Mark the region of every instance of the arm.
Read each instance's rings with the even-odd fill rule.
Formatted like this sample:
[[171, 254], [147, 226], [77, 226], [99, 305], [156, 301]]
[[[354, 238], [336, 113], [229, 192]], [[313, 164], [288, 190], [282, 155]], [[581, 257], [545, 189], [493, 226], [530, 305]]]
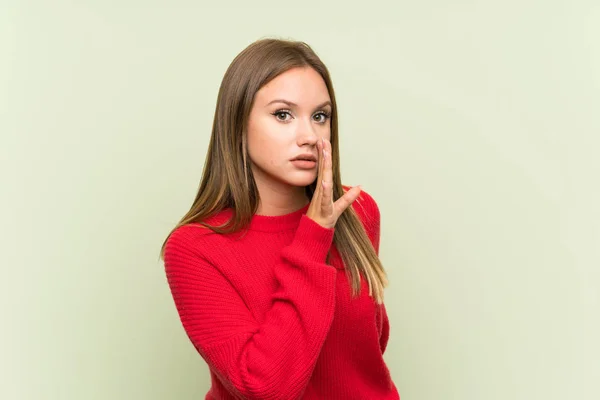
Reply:
[[178, 312], [186, 333], [200, 354], [229, 390], [244, 399], [295, 399], [301, 395], [307, 384], [331, 324], [335, 307], [335, 295], [336, 269], [324, 263], [332, 242], [335, 229], [325, 229], [307, 217], [303, 215], [294, 239], [290, 245], [282, 249], [280, 258], [274, 269], [279, 286], [271, 299], [271, 307], [261, 324], [256, 321], [237, 292], [221, 272], [203, 259], [201, 240], [192, 241], [183, 229], [172, 234], [165, 251], [165, 267], [169, 283]]

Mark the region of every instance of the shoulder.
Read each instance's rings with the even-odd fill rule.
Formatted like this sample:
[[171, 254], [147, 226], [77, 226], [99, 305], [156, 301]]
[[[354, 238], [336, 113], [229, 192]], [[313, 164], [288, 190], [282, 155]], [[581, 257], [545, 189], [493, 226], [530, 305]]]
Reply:
[[169, 236], [166, 242], [165, 249], [165, 260], [175, 258], [204, 255], [211, 246], [209, 244], [209, 238], [212, 232], [211, 230], [197, 223], [191, 223], [177, 227]]
[[204, 218], [201, 223], [199, 222], [192, 222], [179, 226], [171, 232], [167, 241], [167, 246], [171, 245], [174, 246], [186, 245], [187, 246], [194, 245], [198, 246], [222, 235], [217, 234], [212, 230], [202, 224], [207, 224], [211, 226], [219, 226], [228, 222], [232, 215], [232, 211], [229, 209], [224, 209], [211, 216]]

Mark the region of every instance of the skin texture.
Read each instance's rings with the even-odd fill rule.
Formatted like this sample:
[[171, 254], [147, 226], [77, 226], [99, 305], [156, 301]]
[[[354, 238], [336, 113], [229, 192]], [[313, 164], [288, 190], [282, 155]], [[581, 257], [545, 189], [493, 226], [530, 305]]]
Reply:
[[[329, 116], [332, 110], [330, 105], [323, 106], [330, 98], [324, 81], [316, 71], [309, 67], [291, 69], [279, 75], [257, 92], [249, 117], [247, 137], [248, 141], [248, 150], [251, 166], [260, 196], [260, 200], [257, 214], [275, 216], [290, 213], [308, 204], [309, 200], [303, 188], [318, 179], [322, 184], [318, 185], [310, 207], [306, 214], [324, 227], [333, 227], [339, 216], [358, 196], [360, 189], [355, 187], [333, 204], [332, 198], [332, 187], [330, 129]], [[290, 160], [303, 153], [313, 154], [319, 160], [314, 169], [299, 169]], [[292, 105], [273, 101], [278, 99], [296, 103]]]

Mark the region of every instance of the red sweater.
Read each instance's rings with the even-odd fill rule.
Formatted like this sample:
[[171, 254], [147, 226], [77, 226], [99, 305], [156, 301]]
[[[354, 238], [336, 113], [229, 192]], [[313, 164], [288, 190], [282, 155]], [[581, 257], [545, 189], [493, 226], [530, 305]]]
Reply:
[[[383, 358], [389, 336], [389, 324], [384, 304], [378, 306], [368, 294], [368, 287], [363, 278], [361, 296], [351, 299], [351, 289], [342, 261], [333, 244], [334, 229], [326, 229], [306, 216], [308, 206], [283, 216], [266, 216], [254, 215], [246, 235], [219, 235], [199, 225], [188, 224], [175, 230], [167, 242], [164, 258], [167, 278], [181, 322], [189, 338], [210, 369], [212, 386], [204, 399], [257, 399], [398, 400], [399, 396]], [[379, 248], [380, 218], [378, 206], [371, 196], [364, 191], [353, 204], [377, 253]], [[206, 221], [217, 225], [233, 214], [229, 208]], [[326, 264], [326, 255], [331, 250], [331, 265]]]

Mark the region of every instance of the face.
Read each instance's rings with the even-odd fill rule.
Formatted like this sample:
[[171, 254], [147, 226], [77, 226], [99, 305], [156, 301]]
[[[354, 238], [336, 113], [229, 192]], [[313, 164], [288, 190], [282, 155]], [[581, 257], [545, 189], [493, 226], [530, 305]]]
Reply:
[[318, 72], [309, 67], [288, 70], [275, 78], [257, 92], [249, 118], [247, 136], [248, 151], [253, 173], [259, 189], [266, 187], [278, 190], [308, 186], [317, 178], [318, 167], [316, 161], [313, 166], [300, 162], [292, 162], [292, 160], [302, 154], [312, 154], [318, 160], [316, 143], [322, 136], [330, 141], [330, 119], [332, 108], [328, 91], [324, 81]]

